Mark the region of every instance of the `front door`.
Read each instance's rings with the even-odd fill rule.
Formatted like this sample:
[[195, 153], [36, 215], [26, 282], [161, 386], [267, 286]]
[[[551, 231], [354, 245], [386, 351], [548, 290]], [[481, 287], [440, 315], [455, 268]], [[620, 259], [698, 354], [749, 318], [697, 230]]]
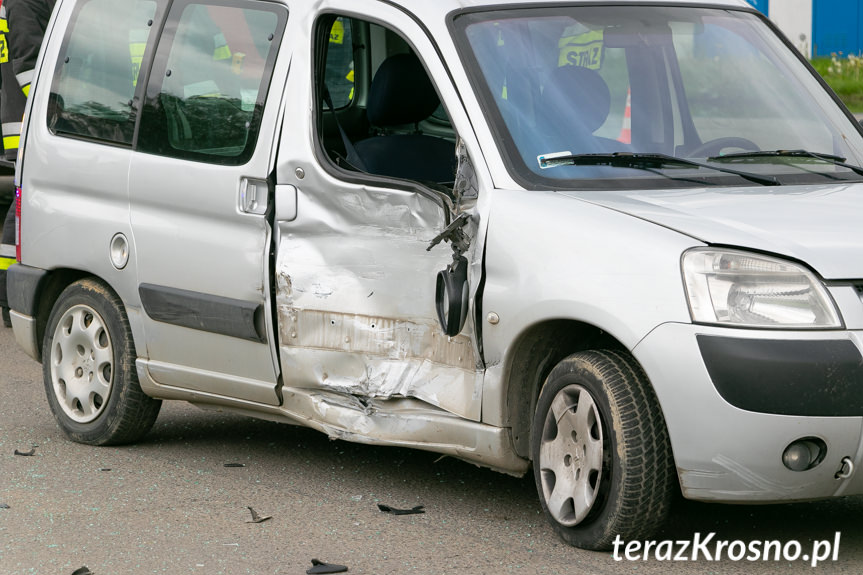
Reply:
[[[429, 82], [429, 77], [449, 82], [432, 44], [420, 28], [404, 13], [382, 3], [364, 3], [362, 16], [351, 11], [352, 2], [327, 2], [327, 13], [315, 19], [312, 41], [303, 43], [314, 51], [304, 58], [296, 52], [286, 92], [288, 110], [313, 110], [312, 114], [286, 116], [277, 165], [277, 247], [276, 282], [279, 347], [287, 407], [291, 388], [349, 398], [362, 406], [370, 401], [410, 398], [478, 422], [481, 415], [481, 364], [470, 320], [460, 334], [449, 338], [440, 328], [435, 306], [436, 274], [452, 261], [452, 252], [445, 243], [428, 251], [430, 242], [460, 210], [453, 194], [456, 133], [470, 129], [453, 88]], [[394, 94], [381, 94], [389, 80], [412, 84], [392, 87]], [[372, 78], [379, 73], [390, 75], [376, 86]], [[476, 261], [476, 245], [466, 255]], [[475, 224], [467, 225], [466, 232], [475, 235]], [[398, 98], [414, 98], [423, 98], [423, 104]], [[438, 93], [444, 104], [437, 108]]]
[[138, 275], [147, 350], [137, 350], [154, 380], [161, 385], [199, 391], [204, 395], [226, 396], [266, 404], [277, 405], [278, 365], [275, 361], [268, 270], [271, 229], [266, 219], [268, 181], [281, 91], [269, 88], [287, 73], [286, 57], [276, 58], [288, 16], [286, 8], [275, 3], [246, 0], [179, 0], [172, 3], [147, 84], [138, 148], [131, 161], [130, 178], [131, 221], [135, 239]]

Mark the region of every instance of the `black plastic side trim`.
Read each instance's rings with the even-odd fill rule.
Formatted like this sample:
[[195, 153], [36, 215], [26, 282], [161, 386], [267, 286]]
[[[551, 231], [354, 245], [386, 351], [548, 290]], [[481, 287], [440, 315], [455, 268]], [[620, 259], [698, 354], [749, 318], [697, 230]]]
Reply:
[[49, 271], [20, 264], [14, 264], [7, 269], [6, 280], [8, 302], [11, 309], [26, 316], [35, 317], [38, 300], [37, 296], [42, 280], [48, 275]]
[[265, 335], [259, 332], [256, 326], [256, 318], [260, 312], [263, 304], [197, 292], [150, 284], [140, 284], [139, 292], [143, 307], [148, 316], [156, 321], [263, 343], [266, 339]]
[[739, 408], [755, 412], [784, 415], [805, 416], [863, 416], [863, 356], [850, 340], [764, 340], [698, 335], [697, 339], [706, 367], [716, 389], [725, 400]]

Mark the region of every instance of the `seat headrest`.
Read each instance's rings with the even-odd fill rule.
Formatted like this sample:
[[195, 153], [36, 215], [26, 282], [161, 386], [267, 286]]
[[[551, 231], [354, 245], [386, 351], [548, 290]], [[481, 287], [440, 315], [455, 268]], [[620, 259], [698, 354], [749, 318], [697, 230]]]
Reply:
[[420, 60], [413, 54], [397, 54], [387, 58], [381, 65], [375, 75], [370, 87], [367, 115], [372, 125], [381, 127], [417, 123], [429, 117], [439, 105], [439, 98]]
[[610, 112], [611, 97], [609, 89], [605, 82], [598, 72], [588, 68], [572, 65], [568, 65], [555, 69], [549, 76], [548, 81], [544, 87], [543, 100], [546, 107], [551, 108], [551, 113], [557, 111], [576, 118], [579, 122], [588, 132], [592, 133], [604, 124]]

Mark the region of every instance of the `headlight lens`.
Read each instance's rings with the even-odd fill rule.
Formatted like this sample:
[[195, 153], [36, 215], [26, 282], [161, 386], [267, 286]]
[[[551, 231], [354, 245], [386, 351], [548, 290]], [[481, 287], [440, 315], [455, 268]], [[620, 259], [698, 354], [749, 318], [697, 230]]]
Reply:
[[770, 328], [841, 328], [842, 324], [838, 311], [823, 284], [808, 270], [794, 263], [750, 253], [715, 249], [694, 249], [685, 253], [682, 260], [683, 274], [692, 318], [694, 322], [747, 327]]

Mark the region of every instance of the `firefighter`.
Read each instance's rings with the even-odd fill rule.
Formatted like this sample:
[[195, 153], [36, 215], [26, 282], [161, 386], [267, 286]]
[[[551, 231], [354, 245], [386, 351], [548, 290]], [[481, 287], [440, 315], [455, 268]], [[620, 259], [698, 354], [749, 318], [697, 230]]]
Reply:
[[[6, 286], [6, 271], [15, 261], [15, 200], [9, 208], [4, 221], [2, 236], [0, 240], [0, 312], [2, 312], [2, 322], [5, 327], [11, 327]], [[7, 82], [15, 82], [11, 61], [9, 56], [8, 37], [9, 30], [6, 15], [6, 6], [0, 2], [0, 87], [2, 87], [2, 81], [5, 76]], [[9, 109], [6, 98], [2, 97], [0, 101], [0, 126], [8, 115]], [[26, 97], [18, 90], [12, 97], [23, 101]], [[20, 106], [21, 114], [24, 106]]]
[[[3, 0], [0, 6], [0, 33], [4, 37], [0, 49], [0, 77], [2, 92], [0, 96], [0, 122], [6, 159], [12, 161], [16, 160], [25, 105], [43, 37], [56, 0]], [[14, 201], [5, 218], [0, 246], [0, 308], [3, 326], [11, 327], [6, 286], [6, 271], [15, 261], [15, 204]]]

